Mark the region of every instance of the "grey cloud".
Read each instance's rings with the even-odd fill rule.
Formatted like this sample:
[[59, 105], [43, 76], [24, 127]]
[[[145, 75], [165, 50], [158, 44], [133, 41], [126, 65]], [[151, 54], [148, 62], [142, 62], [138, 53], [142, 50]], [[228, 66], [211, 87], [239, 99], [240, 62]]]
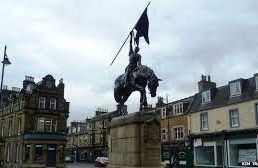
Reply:
[[[115, 78], [123, 72], [128, 60], [128, 48], [127, 44], [112, 67], [108, 66], [127, 34], [135, 23], [148, 1], [127, 0], [123, 1], [112, 0], [108, 1], [82, 0], [71, 2], [58, 0], [50, 1], [25, 1], [21, 2], [7, 1], [1, 3], [0, 12], [1, 25], [0, 32], [1, 41], [0, 46], [8, 45], [8, 54], [13, 64], [6, 68], [6, 75], [5, 84], [21, 86], [24, 75], [31, 75], [40, 79], [48, 73], [53, 74], [58, 79], [63, 77], [66, 84], [66, 99], [71, 102], [71, 115], [69, 121], [93, 115], [95, 109], [99, 106], [113, 110], [116, 104], [113, 98], [113, 86]], [[258, 43], [258, 20], [257, 0], [230, 0], [226, 1], [220, 0], [214, 1], [198, 0], [194, 1], [178, 0], [173, 1], [169, 0], [153, 0], [148, 11], [150, 23], [150, 46], [141, 41], [141, 51], [143, 63], [151, 67], [162, 80], [157, 94], [164, 96], [168, 93], [170, 101], [189, 96], [197, 91], [197, 84], [201, 74], [211, 74], [213, 80], [220, 85], [224, 85], [230, 80], [241, 77], [247, 78], [258, 71], [257, 65]], [[138, 107], [139, 96], [137, 92], [128, 100], [129, 111], [136, 111]], [[150, 103], [154, 104], [157, 99], [148, 97]]]

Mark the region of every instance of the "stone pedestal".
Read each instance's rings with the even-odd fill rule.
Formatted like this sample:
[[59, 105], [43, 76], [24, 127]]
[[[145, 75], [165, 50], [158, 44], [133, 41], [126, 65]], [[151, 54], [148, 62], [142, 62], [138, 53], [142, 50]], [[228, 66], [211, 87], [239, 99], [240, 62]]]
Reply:
[[109, 168], [138, 168], [151, 167], [156, 168], [161, 167], [161, 156], [160, 133], [160, 123], [157, 115], [153, 112], [146, 112], [142, 113], [138, 112], [127, 115], [115, 118], [111, 122], [110, 126], [109, 147]]

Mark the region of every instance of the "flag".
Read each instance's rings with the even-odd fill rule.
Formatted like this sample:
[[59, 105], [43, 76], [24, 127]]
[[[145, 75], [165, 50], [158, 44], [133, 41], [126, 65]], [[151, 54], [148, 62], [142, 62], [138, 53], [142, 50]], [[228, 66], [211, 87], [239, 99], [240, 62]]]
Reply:
[[149, 27], [149, 22], [147, 14], [147, 7], [142, 14], [140, 18], [134, 28], [135, 28], [137, 32], [136, 35], [135, 40], [138, 45], [139, 43], [139, 37], [142, 37], [143, 36], [146, 42], [149, 44], [149, 39], [148, 35]]

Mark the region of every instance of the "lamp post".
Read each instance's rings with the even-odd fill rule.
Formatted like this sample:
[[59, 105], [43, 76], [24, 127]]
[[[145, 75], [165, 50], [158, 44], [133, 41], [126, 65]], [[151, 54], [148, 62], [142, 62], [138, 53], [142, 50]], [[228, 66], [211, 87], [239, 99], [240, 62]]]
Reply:
[[2, 89], [3, 85], [4, 71], [5, 65], [9, 65], [12, 63], [8, 60], [10, 59], [7, 57], [6, 51], [7, 47], [5, 44], [4, 55], [2, 63], [3, 64], [2, 69], [1, 81], [0, 92], [1, 90], [0, 97], [0, 107], [3, 114], [3, 111], [2, 104], [3, 106], [2, 101]]

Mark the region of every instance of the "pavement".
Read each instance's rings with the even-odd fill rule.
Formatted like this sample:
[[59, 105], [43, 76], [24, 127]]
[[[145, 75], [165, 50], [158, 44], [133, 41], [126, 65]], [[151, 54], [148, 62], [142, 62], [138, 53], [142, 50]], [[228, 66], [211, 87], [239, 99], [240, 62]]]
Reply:
[[94, 163], [93, 164], [91, 163], [67, 163], [67, 167], [65, 168], [95, 168]]

